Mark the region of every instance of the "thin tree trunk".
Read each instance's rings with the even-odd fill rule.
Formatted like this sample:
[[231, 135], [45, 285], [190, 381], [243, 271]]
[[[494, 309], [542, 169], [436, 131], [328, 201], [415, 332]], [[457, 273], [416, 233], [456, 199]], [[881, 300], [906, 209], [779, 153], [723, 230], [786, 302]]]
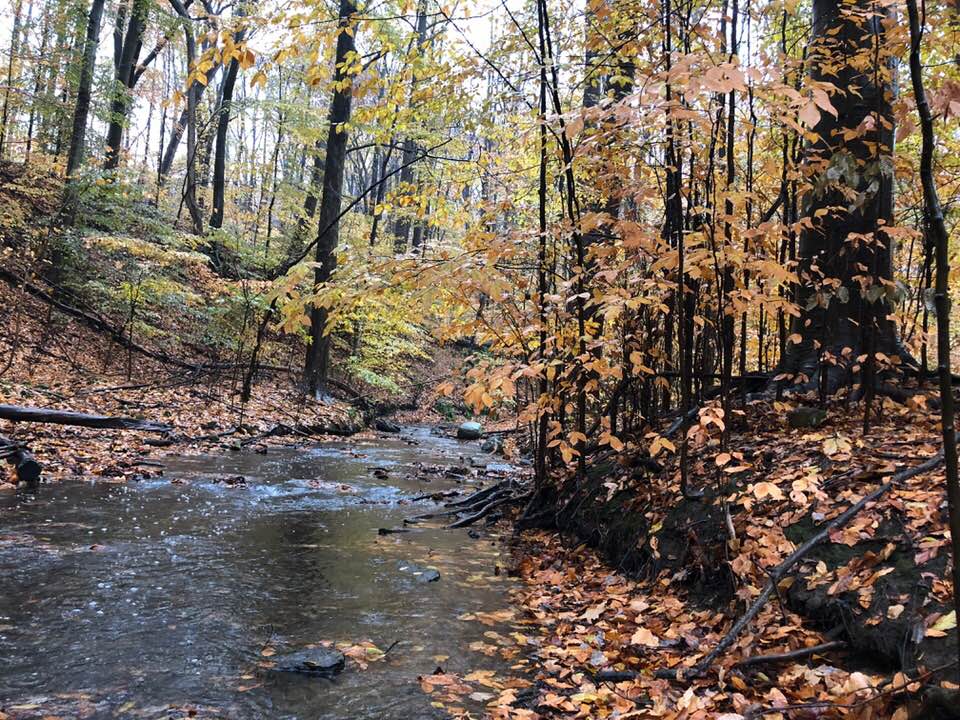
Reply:
[[118, 34], [115, 30], [115, 73], [108, 129], [106, 137], [106, 155], [104, 169], [113, 170], [119, 166], [124, 131], [133, 102], [132, 91], [135, 83], [137, 64], [149, 9], [149, 0], [133, 0], [129, 21], [119, 51], [116, 42]]
[[[217, 126], [213, 172], [213, 200], [211, 214], [209, 223], [212, 228], [221, 228], [224, 220], [225, 202], [225, 181], [227, 146], [227, 133], [229, 128], [232, 100], [240, 65], [235, 57], [230, 63], [223, 80], [220, 103], [217, 113]], [[234, 44], [241, 44], [246, 30], [242, 27], [236, 31], [234, 38]], [[244, 9], [242, 5], [237, 8], [237, 16], [242, 18], [244, 14]]]
[[93, 0], [88, 18], [86, 36], [84, 44], [81, 72], [76, 103], [74, 109], [71, 137], [66, 169], [66, 180], [67, 184], [64, 203], [67, 217], [71, 220], [75, 211], [76, 195], [75, 175], [82, 162], [85, 145], [85, 136], [90, 106], [94, 68], [104, 7], [106, 0]]
[[942, 434], [953, 559], [952, 574], [955, 611], [960, 608], [960, 497], [954, 403], [950, 354], [949, 238], [933, 173], [933, 160], [935, 145], [933, 118], [925, 93], [923, 82], [921, 56], [922, 28], [916, 0], [907, 0], [911, 44], [909, 63], [912, 82], [922, 135], [922, 147], [920, 163], [920, 173], [924, 196], [926, 229], [935, 244], [936, 262], [935, 297]]
[[0, 115], [0, 160], [4, 157], [6, 150], [6, 141], [9, 117], [10, 95], [13, 88], [14, 72], [18, 50], [21, 26], [22, 0], [17, 0], [14, 10], [9, 56], [7, 66], [7, 74], [2, 111]]

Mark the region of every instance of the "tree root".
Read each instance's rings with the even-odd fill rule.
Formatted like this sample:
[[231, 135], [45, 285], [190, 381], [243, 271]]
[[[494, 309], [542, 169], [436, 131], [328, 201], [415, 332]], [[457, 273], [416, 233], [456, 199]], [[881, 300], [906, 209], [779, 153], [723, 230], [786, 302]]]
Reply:
[[506, 480], [478, 491], [465, 498], [452, 502], [446, 503], [447, 510], [431, 513], [427, 513], [404, 519], [404, 525], [415, 524], [427, 520], [464, 515], [461, 519], [455, 521], [447, 527], [454, 528], [466, 527], [487, 516], [495, 509], [503, 505], [524, 500], [532, 496], [532, 492], [517, 494], [520, 486], [512, 480]]
[[422, 514], [404, 520], [405, 523], [410, 523], [415, 524], [421, 521], [453, 516], [475, 511], [484, 506], [484, 504], [507, 496], [512, 495], [512, 490], [508, 488], [506, 489], [500, 489], [496, 492], [471, 503], [454, 508], [449, 510]]
[[496, 508], [509, 503], [519, 502], [528, 498], [532, 494], [528, 492], [520, 495], [512, 495], [505, 497], [501, 497], [488, 503], [481, 509], [477, 512], [455, 522], [448, 526], [450, 529], [466, 527], [489, 515]]
[[869, 504], [877, 500], [897, 485], [913, 477], [938, 467], [944, 461], [942, 452], [917, 466], [903, 470], [891, 476], [890, 480], [869, 493], [834, 519], [822, 525], [820, 530], [792, 553], [769, 573], [769, 580], [763, 590], [712, 651], [689, 670], [662, 668], [655, 672], [656, 678], [684, 681], [692, 680], [703, 676], [720, 655], [733, 645], [737, 638], [756, 617], [775, 592], [779, 583], [794, 566], [829, 536], [831, 531], [846, 524]]
[[463, 499], [446, 503], [445, 507], [459, 507], [473, 505], [480, 501], [501, 490], [512, 488], [512, 480], [508, 480], [496, 484], [476, 492]]

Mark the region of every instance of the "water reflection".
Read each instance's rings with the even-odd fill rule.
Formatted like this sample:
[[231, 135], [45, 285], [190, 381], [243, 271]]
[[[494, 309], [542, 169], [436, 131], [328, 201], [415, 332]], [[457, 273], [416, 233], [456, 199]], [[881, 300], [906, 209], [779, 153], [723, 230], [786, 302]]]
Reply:
[[[395, 525], [424, 506], [407, 504], [410, 497], [456, 485], [436, 474], [428, 484], [414, 471], [417, 463], [459, 464], [467, 446], [416, 431], [417, 447], [395, 437], [361, 449], [366, 457], [354, 457], [344, 447], [170, 459], [165, 477], [127, 486], [76, 484], [44, 487], [39, 497], [0, 498], [0, 658], [0, 707], [18, 717], [60, 708], [75, 715], [168, 717], [185, 707], [236, 718], [432, 718], [436, 712], [416, 685], [416, 676], [434, 671], [440, 657], [447, 671], [497, 667], [496, 662], [467, 650], [489, 628], [456, 619], [464, 613], [505, 607], [506, 579], [493, 577], [498, 547], [486, 540], [471, 540], [464, 531], [433, 530], [379, 537], [376, 528]], [[275, 675], [258, 668], [264, 646], [290, 650], [324, 640], [357, 642], [366, 639], [384, 649], [397, 639], [403, 641], [385, 660], [362, 671], [351, 666], [335, 680]], [[399, 559], [440, 568], [441, 582], [424, 584], [399, 568]], [[216, 480], [242, 474], [248, 485], [230, 488]], [[388, 478], [379, 480], [369, 471], [372, 466], [389, 468]]]

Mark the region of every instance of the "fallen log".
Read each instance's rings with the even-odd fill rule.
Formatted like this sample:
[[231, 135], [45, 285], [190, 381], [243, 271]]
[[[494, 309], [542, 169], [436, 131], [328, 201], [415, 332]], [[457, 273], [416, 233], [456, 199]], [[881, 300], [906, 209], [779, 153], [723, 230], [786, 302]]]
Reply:
[[31, 407], [0, 404], [0, 419], [8, 420], [16, 422], [32, 422], [79, 426], [100, 429], [111, 429], [136, 430], [150, 432], [166, 433], [172, 430], [170, 426], [141, 419], [98, 415], [65, 410], [55, 410]]
[[911, 478], [937, 468], [943, 461], [943, 453], [941, 452], [926, 461], [916, 466], [902, 470], [891, 476], [890, 480], [876, 488], [835, 518], [821, 525], [817, 533], [811, 537], [772, 570], [768, 573], [769, 579], [763, 590], [712, 651], [685, 672], [680, 668], [676, 669], [660, 668], [654, 674], [656, 678], [683, 681], [695, 679], [703, 676], [718, 657], [733, 645], [739, 635], [756, 617], [764, 606], [775, 593], [779, 584], [793, 567], [828, 537], [831, 531], [844, 525], [867, 506], [877, 500], [897, 485]]
[[14, 466], [19, 483], [36, 484], [41, 479], [42, 467], [25, 445], [15, 442], [0, 434], [0, 458]]

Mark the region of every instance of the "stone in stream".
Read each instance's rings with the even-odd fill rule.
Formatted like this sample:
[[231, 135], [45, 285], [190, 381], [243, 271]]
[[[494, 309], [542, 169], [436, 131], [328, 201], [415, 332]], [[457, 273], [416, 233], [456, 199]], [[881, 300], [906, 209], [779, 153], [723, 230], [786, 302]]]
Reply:
[[460, 425], [457, 430], [457, 438], [465, 440], [477, 440], [481, 438], [482, 434], [482, 427], [479, 422], [467, 421]]
[[307, 675], [328, 676], [336, 675], [345, 668], [345, 657], [341, 652], [329, 648], [320, 647], [310, 648], [276, 657], [273, 670], [277, 672], [294, 673]]
[[400, 425], [391, 420], [384, 418], [377, 418], [373, 424], [374, 429], [381, 432], [392, 433], [399, 433], [401, 430]]
[[434, 569], [423, 567], [413, 563], [401, 561], [399, 565], [400, 570], [410, 573], [421, 583], [429, 583], [439, 581], [440, 577], [440, 572]]
[[481, 450], [486, 453], [495, 454], [501, 452], [503, 445], [503, 441], [501, 436], [497, 435], [491, 435], [485, 439], [481, 446]]

